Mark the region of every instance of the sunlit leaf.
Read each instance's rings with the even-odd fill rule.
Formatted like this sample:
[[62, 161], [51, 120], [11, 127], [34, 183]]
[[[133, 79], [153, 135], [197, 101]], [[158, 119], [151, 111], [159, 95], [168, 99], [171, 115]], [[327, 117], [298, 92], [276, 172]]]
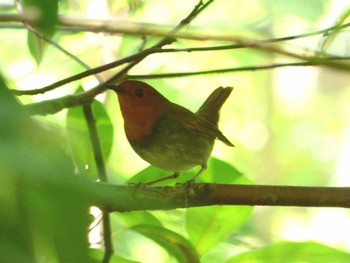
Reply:
[[[93, 179], [97, 179], [97, 172], [92, 145], [90, 138], [88, 129], [82, 107], [77, 107], [73, 108], [70, 108], [67, 113], [67, 133], [69, 141], [76, 165], [80, 173]], [[99, 101], [95, 100], [92, 104], [92, 107], [97, 128], [101, 147], [104, 159], [106, 161], [111, 151], [113, 139], [113, 126], [111, 121], [103, 106]]]
[[142, 41], [143, 41], [141, 37], [137, 37], [133, 36], [125, 35], [122, 40], [121, 44], [118, 51], [118, 55], [121, 57], [125, 57], [130, 55], [136, 52], [140, 49], [142, 45]]
[[[200, 176], [201, 177], [196, 178], [196, 182], [204, 182], [227, 183], [249, 183], [249, 180], [244, 177], [238, 170], [231, 165], [227, 163], [213, 157], [209, 159], [207, 170]], [[137, 182], [147, 182], [174, 174], [170, 171], [162, 170], [158, 168], [153, 166], [149, 166], [132, 177], [128, 182], [136, 183]], [[189, 171], [181, 172], [179, 177], [175, 179], [170, 179], [163, 182], [156, 184], [159, 185], [170, 185], [178, 183], [183, 183], [193, 178], [200, 168], [199, 166]]]
[[[238, 230], [248, 219], [252, 211], [252, 207], [246, 206], [211, 206], [207, 207], [196, 207], [187, 209], [186, 214], [186, 228], [191, 241], [194, 245], [201, 256], [212, 247], [230, 234]], [[208, 174], [202, 175], [208, 177], [201, 179], [221, 183], [231, 183], [246, 184], [251, 182], [244, 177], [241, 173], [229, 164], [214, 158], [212, 158], [209, 163]]]
[[[321, 40], [320, 47], [320, 51], [323, 52], [327, 52], [327, 51], [340, 33], [343, 32], [340, 28], [341, 25], [349, 18], [350, 14], [350, 8], [347, 8], [342, 14], [339, 18], [335, 25], [333, 25], [337, 28], [324, 34], [324, 38]], [[337, 54], [335, 55], [339, 55], [341, 54]]]
[[233, 257], [225, 262], [230, 263], [242, 263], [246, 262], [253, 263], [259, 263], [264, 262], [275, 263], [286, 262], [284, 263], [295, 262], [325, 263], [334, 262], [350, 262], [350, 254], [346, 252], [318, 243], [314, 242], [302, 242], [298, 243], [294, 242], [280, 242], [246, 252], [245, 252]]
[[23, 4], [22, 6], [24, 14], [33, 15], [34, 17], [38, 17], [38, 22], [34, 26], [34, 28], [47, 37], [51, 38], [55, 31], [55, 28], [58, 21], [58, 0], [21, 0]]
[[47, 44], [44, 40], [39, 37], [34, 33], [30, 31], [29, 31], [27, 36], [28, 38], [28, 47], [30, 52], [32, 56], [35, 60], [37, 64], [41, 64], [40, 63], [43, 57], [44, 51], [47, 45]]
[[247, 206], [211, 206], [207, 207], [189, 208], [186, 213], [186, 227], [192, 243], [196, 248], [199, 254], [202, 255], [206, 252], [213, 246], [222, 240], [230, 234], [238, 230], [247, 220], [251, 214], [252, 208]]
[[[131, 178], [130, 178], [128, 182], [131, 183], [146, 182], [150, 181], [167, 176], [168, 175], [172, 174], [171, 172], [159, 169], [159, 168], [152, 166], [148, 166], [150, 167], [147, 167], [135, 175]], [[174, 181], [175, 180], [171, 180], [170, 182]]]
[[[47, 38], [51, 39], [54, 34], [56, 25], [58, 21], [58, 0], [22, 0], [22, 3], [23, 13], [33, 16], [38, 18], [37, 24], [29, 25]], [[32, 32], [33, 31], [28, 31], [28, 46], [31, 54], [37, 63], [40, 64], [47, 44], [44, 40], [37, 35]]]
[[274, 1], [264, 0], [267, 5], [274, 7], [281, 12], [285, 14], [292, 15], [296, 16], [308, 21], [317, 21], [324, 13], [328, 0], [307, 0], [309, 1], [299, 0], [288, 1], [280, 0]]
[[197, 254], [195, 250], [189, 241], [183, 237], [176, 233], [167, 229], [161, 227], [146, 225], [138, 225], [131, 228], [133, 230], [151, 239], [157, 243], [165, 249], [168, 253], [176, 258], [180, 262], [184, 262], [193, 263], [200, 262]]
[[[94, 263], [101, 263], [104, 256], [105, 251], [100, 249], [89, 249], [89, 253]], [[111, 263], [140, 263], [142, 262], [130, 260], [120, 256], [113, 254], [108, 262]]]
[[88, 248], [86, 238], [88, 222], [87, 212], [88, 208], [87, 198], [78, 186], [71, 160], [54, 138], [58, 136], [54, 131], [48, 132], [30, 118], [0, 79], [0, 122], [3, 126], [0, 130], [0, 165], [1, 177], [0, 210], [2, 215], [0, 219], [0, 262], [90, 262], [87, 252]]
[[137, 225], [150, 225], [157, 226], [161, 227], [162, 225], [160, 221], [157, 218], [147, 211], [132, 211], [134, 212], [122, 213], [114, 213], [120, 218], [130, 227]]

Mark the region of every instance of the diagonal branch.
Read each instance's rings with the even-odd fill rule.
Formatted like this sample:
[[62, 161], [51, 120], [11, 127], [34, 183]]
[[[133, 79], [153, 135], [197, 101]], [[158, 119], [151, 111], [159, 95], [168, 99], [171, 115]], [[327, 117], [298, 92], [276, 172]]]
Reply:
[[[128, 70], [141, 61], [149, 55], [158, 51], [165, 45], [172, 43], [172, 42], [176, 40], [171, 37], [166, 37], [150, 48], [128, 57], [101, 67], [97, 70], [93, 68], [93, 73], [89, 72], [89, 75], [98, 73], [117, 65], [121, 65], [125, 63], [132, 62], [128, 66], [105, 82], [88, 91], [51, 100], [44, 101], [27, 105], [26, 106], [30, 114], [34, 114], [43, 115], [55, 113], [65, 108], [80, 105], [91, 102], [94, 97], [105, 90], [104, 86], [109, 83], [116, 82], [124, 77]], [[186, 23], [190, 23], [194, 18], [215, 0], [210, 0], [203, 4], [201, 0], [193, 9], [189, 15], [178, 24], [171, 32], [175, 33], [184, 27]], [[49, 90], [86, 76], [86, 72], [71, 77], [53, 84], [44, 88]]]
[[[134, 61], [143, 56], [143, 55], [147, 56], [154, 53], [161, 53], [184, 52], [209, 51], [222, 50], [228, 50], [242, 48], [246, 48], [247, 46], [240, 44], [230, 44], [232, 45], [214, 46], [204, 47], [178, 48], [177, 49], [171, 48], [163, 49], [159, 48], [157, 49], [151, 48], [125, 58], [95, 68], [69, 77], [54, 83], [42, 88], [31, 90], [12, 90], [15, 95], [33, 95], [47, 92], [63, 85], [89, 76], [95, 74], [114, 68], [129, 62]], [[331, 31], [343, 29], [349, 27], [350, 23], [346, 23], [339, 26], [335, 26], [323, 29], [318, 31], [296, 35], [270, 39], [260, 40], [256, 41], [256, 43], [266, 44], [270, 43], [274, 43], [293, 40], [301, 38], [309, 37], [321, 34], [324, 34]], [[155, 30], [150, 33], [142, 30], [136, 34], [149, 35], [160, 35], [164, 36], [165, 33], [161, 34]], [[181, 21], [188, 21], [188, 18]], [[155, 28], [154, 24], [151, 28]], [[210, 3], [208, 2], [205, 7]], [[196, 7], [196, 11], [197, 9], [200, 7]], [[208, 36], [209, 40], [210, 38], [209, 34]], [[138, 24], [138, 29], [140, 26]]]

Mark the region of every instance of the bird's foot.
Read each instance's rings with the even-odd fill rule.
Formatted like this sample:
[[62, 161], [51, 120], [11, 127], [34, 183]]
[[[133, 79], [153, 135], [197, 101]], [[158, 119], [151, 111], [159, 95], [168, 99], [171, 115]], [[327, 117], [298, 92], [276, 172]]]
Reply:
[[137, 182], [135, 183], [129, 183], [127, 184], [128, 190], [132, 190], [130, 192], [130, 201], [133, 201], [135, 198], [135, 194], [137, 190], [142, 189], [145, 187], [145, 183], [141, 182]]
[[184, 191], [185, 195], [185, 206], [188, 207], [189, 205], [189, 200], [193, 198], [195, 195], [194, 184], [195, 186], [195, 179], [193, 178], [185, 182], [184, 187], [185, 187]]

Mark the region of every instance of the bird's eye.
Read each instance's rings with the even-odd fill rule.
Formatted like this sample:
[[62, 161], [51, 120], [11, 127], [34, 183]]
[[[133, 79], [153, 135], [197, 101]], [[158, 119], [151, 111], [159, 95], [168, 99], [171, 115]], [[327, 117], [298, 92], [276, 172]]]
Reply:
[[140, 88], [135, 90], [135, 95], [138, 97], [142, 97], [144, 94], [144, 90]]

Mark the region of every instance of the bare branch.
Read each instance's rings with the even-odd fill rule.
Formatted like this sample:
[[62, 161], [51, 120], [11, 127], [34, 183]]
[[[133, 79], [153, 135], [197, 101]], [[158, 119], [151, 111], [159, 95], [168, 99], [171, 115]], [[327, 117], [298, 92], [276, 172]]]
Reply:
[[[166, 37], [157, 44], [150, 48], [128, 57], [94, 69], [87, 71], [57, 82], [42, 89], [39, 90], [44, 91], [50, 90], [67, 83], [89, 75], [98, 73], [125, 63], [132, 62], [128, 66], [105, 82], [88, 91], [55, 99], [31, 104], [26, 106], [29, 112], [29, 113], [42, 115], [55, 113], [64, 108], [71, 107], [88, 103], [98, 94], [105, 90], [104, 86], [109, 83], [116, 82], [124, 77], [128, 70], [152, 53], [157, 53], [165, 45], [172, 43], [176, 39]], [[210, 0], [203, 4], [201, 0], [186, 18], [180, 22], [178, 26], [171, 31], [175, 33], [182, 28], [188, 23], [190, 22], [214, 0]]]
[[174, 78], [183, 77], [204, 75], [215, 74], [224, 74], [237, 72], [248, 71], [254, 71], [271, 69], [284, 67], [301, 66], [310, 66], [315, 65], [315, 63], [307, 62], [297, 62], [295, 63], [289, 63], [273, 64], [257, 66], [252, 66], [233, 68], [216, 69], [210, 70], [201, 71], [185, 72], [164, 73], [156, 74], [149, 74], [141, 75], [139, 74], [127, 75], [127, 78], [134, 79], [146, 79], [169, 78]]
[[138, 185], [114, 185], [100, 184], [95, 186], [94, 193], [93, 204], [111, 212], [115, 211], [156, 210], [162, 210], [202, 206], [221, 205], [239, 205], [262, 206], [291, 206], [314, 207], [337, 207], [350, 208], [350, 187], [310, 187], [288, 186], [249, 185], [217, 184], [199, 183], [189, 186], [186, 184], [179, 184], [175, 186], [162, 186], [158, 187], [154, 186]]
[[[168, 26], [157, 24], [133, 22], [106, 20], [76, 19], [68, 17], [60, 16], [59, 19], [59, 25], [56, 31], [82, 32], [94, 32], [98, 33], [101, 32], [115, 34], [122, 34], [137, 35], [166, 37], [167, 36], [175, 37], [179, 39], [183, 38], [182, 33], [179, 33], [175, 36], [170, 34], [174, 27], [169, 25]], [[278, 38], [266, 40], [261, 40], [269, 43], [285, 41], [308, 37], [323, 34], [328, 34], [334, 31], [338, 31], [346, 28], [350, 26], [350, 23], [345, 23], [343, 24], [339, 24], [320, 30], [303, 34]], [[20, 15], [14, 14], [0, 14], [0, 22], [16, 22], [34, 24], [37, 20], [39, 16], [33, 16], [33, 14], [24, 14]], [[195, 16], [205, 8], [213, 1], [209, 1], [205, 4], [199, 3], [193, 11], [192, 10], [191, 16]], [[190, 34], [203, 30], [199, 28], [193, 28], [195, 29], [189, 32]], [[188, 24], [190, 19], [186, 18], [181, 21]], [[2, 24], [1, 27], [6, 27], [6, 24]], [[209, 35], [207, 40], [212, 40]], [[200, 47], [198, 51], [203, 51]], [[13, 24], [9, 27], [13, 28]]]
[[[239, 72], [248, 71], [257, 71], [271, 69], [286, 67], [307, 66], [318, 66], [317, 62], [294, 62], [290, 63], [280, 63], [264, 65], [256, 66], [249, 66], [233, 68], [216, 69], [200, 71], [184, 72], [163, 73], [157, 74], [147, 74], [143, 75], [139, 74], [127, 75], [127, 78], [134, 79], [146, 79], [169, 78], [176, 78], [181, 77], [196, 76], [214, 74], [223, 74]], [[349, 57], [343, 57], [341, 58], [335, 58], [341, 60], [350, 59]], [[329, 58], [331, 60], [335, 60], [333, 58]]]

